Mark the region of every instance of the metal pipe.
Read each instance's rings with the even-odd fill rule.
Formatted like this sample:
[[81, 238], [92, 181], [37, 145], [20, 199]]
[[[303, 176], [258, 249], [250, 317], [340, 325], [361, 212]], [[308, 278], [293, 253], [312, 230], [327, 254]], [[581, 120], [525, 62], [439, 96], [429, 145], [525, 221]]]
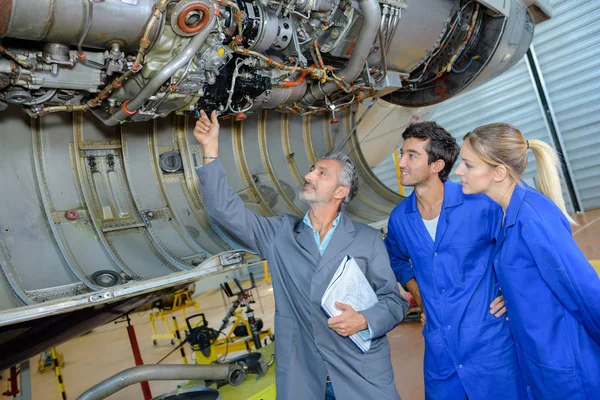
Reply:
[[23, 67], [28, 69], [32, 69], [33, 65], [32, 64], [18, 58], [17, 55], [8, 50], [2, 46], [0, 44], [0, 54], [4, 54], [12, 59], [18, 64]]
[[[348, 84], [352, 83], [360, 74], [366, 62], [372, 46], [377, 36], [381, 19], [381, 11], [377, 0], [359, 0], [359, 5], [363, 14], [364, 21], [359, 33], [352, 55], [346, 67], [338, 73], [336, 75], [343, 79]], [[308, 104], [312, 104], [338, 89], [336, 82], [327, 82], [319, 89], [319, 83], [313, 83], [309, 88], [303, 97], [302, 101]]]
[[386, 23], [388, 16], [388, 14], [387, 5], [384, 5], [382, 15], [380, 26], [380, 31], [384, 33], [383, 34], [385, 38], [385, 43], [386, 47], [389, 40], [389, 34], [387, 31], [387, 27]]
[[159, 71], [148, 83], [128, 104], [130, 110], [135, 110], [142, 106], [147, 99], [152, 95], [178, 70], [188, 63], [196, 54], [201, 46], [206, 40], [214, 26], [215, 22], [214, 16], [209, 22], [204, 30], [195, 36], [193, 38], [183, 51], [176, 56]]
[[379, 37], [379, 43], [381, 54], [381, 59], [382, 69], [381, 76], [374, 81], [378, 82], [382, 81], [387, 75], [387, 66], [386, 51], [384, 42], [383, 35], [380, 28], [378, 33]]
[[77, 46], [78, 50], [78, 56], [83, 57], [82, 45], [90, 30], [93, 16], [93, 0], [84, 1], [86, 8], [86, 17], [84, 26], [82, 30], [80, 38]]
[[244, 375], [242, 367], [236, 364], [223, 364], [219, 365], [147, 365], [139, 366], [127, 369], [108, 378], [89, 389], [77, 398], [79, 400], [101, 400], [129, 386], [143, 381], [166, 380], [222, 380], [227, 382], [232, 385], [238, 385], [242, 382]]
[[[394, 36], [399, 24], [401, 20], [402, 13], [402, 9], [398, 8], [396, 11], [396, 14], [394, 18], [393, 29], [390, 39], [390, 43], [391, 45], [391, 40]], [[389, 46], [388, 44], [388, 48], [389, 50]]]
[[139, 108], [178, 70], [191, 60], [205, 41], [213, 28], [216, 20], [213, 16], [204, 30], [192, 38], [190, 42], [184, 49], [184, 50], [175, 57], [160, 70], [141, 90], [137, 95], [127, 102], [126, 107], [123, 107], [112, 115], [107, 117], [107, 114], [101, 110], [92, 109], [92, 112], [102, 120], [106, 124], [110, 126], [118, 124], [128, 117], [123, 108], [130, 112], [133, 112]]
[[138, 50], [137, 55], [132, 67], [133, 71], [138, 71], [141, 67], [142, 59], [144, 55], [151, 45], [151, 43], [149, 39], [154, 25], [159, 18], [161, 14], [165, 13], [165, 5], [170, 0], [160, 0], [154, 5], [154, 10], [146, 26], [145, 32], [140, 41], [140, 45]]
[[[151, 105], [147, 106], [149, 110], [155, 112], [158, 108], [168, 97], [171, 93], [165, 93], [163, 97], [162, 97], [156, 101]], [[179, 79], [175, 84], [174, 87], [177, 88], [185, 78], [186, 77], [188, 73], [193, 60], [193, 58], [191, 58], [186, 67], [182, 75]]]
[[14, 66], [16, 64], [12, 61], [7, 59], [0, 59], [0, 73], [9, 74], [13, 72]]
[[232, 1], [226, 0], [219, 0], [217, 4], [224, 6], [229, 6], [234, 10], [233, 15], [235, 21], [238, 29], [237, 35], [233, 39], [229, 46], [234, 50], [236, 49], [239, 44], [243, 41], [243, 24], [244, 14], [236, 3]]
[[24, 105], [29, 106], [41, 104], [49, 100], [56, 94], [57, 90], [58, 89], [53, 89], [48, 91], [44, 94], [36, 98], [35, 98], [28, 102], [22, 103]]
[[[391, 7], [389, 17], [387, 23], [387, 31], [391, 39], [393, 36], [394, 24], [395, 24], [397, 20], [396, 19], [397, 15], [396, 14], [396, 9], [393, 7]], [[388, 44], [390, 44], [392, 40], [390, 40]], [[386, 48], [385, 50], [387, 51], [390, 49]]]
[[55, 112], [59, 112], [66, 111], [64, 112], [82, 111], [87, 111], [90, 107], [86, 104], [82, 105], [70, 105], [56, 106], [44, 107], [42, 110], [42, 114], [46, 114]]

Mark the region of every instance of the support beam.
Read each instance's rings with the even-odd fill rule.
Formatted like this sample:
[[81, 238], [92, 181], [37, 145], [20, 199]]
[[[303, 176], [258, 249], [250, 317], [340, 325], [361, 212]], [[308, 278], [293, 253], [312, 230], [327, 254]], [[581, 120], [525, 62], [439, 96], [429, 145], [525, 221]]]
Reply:
[[546, 87], [533, 45], [532, 45], [526, 53], [526, 60], [531, 79], [539, 101], [549, 133], [555, 148], [561, 159], [561, 167], [569, 196], [575, 212], [581, 212], [583, 211], [576, 186], [571, 171], [569, 160], [565, 150], [561, 132], [556, 119], [549, 94]]

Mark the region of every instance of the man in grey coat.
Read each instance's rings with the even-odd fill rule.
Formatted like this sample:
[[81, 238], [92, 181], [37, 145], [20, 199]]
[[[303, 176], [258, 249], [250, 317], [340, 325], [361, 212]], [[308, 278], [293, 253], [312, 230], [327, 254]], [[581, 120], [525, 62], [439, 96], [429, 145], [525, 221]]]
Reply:
[[[241, 243], [266, 259], [271, 269], [275, 301], [276, 365], [277, 399], [282, 400], [311, 400], [337, 398], [341, 400], [388, 399], [400, 399], [395, 386], [389, 346], [386, 334], [404, 319], [409, 306], [400, 293], [379, 231], [353, 221], [340, 210], [356, 194], [358, 181], [357, 171], [348, 157], [340, 153], [329, 155], [318, 161], [306, 176], [300, 197], [311, 205], [304, 219], [289, 215], [262, 217], [247, 209], [237, 194], [228, 186], [224, 169], [218, 156], [219, 123], [213, 111], [210, 118], [203, 112], [194, 129], [194, 135], [203, 148], [204, 166], [196, 168], [208, 215]], [[348, 305], [336, 303], [343, 313], [329, 320], [320, 307], [323, 294], [343, 258], [348, 255], [353, 256], [380, 300], [371, 308], [358, 312]], [[356, 333], [373, 339], [370, 350], [363, 354], [348, 337]]]

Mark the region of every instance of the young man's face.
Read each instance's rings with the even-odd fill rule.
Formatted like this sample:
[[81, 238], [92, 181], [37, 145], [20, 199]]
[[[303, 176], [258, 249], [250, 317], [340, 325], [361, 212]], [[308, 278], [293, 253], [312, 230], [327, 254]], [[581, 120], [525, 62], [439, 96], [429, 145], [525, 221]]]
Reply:
[[401, 184], [404, 186], [417, 186], [427, 181], [432, 176], [434, 163], [428, 164], [428, 152], [425, 150], [429, 140], [422, 140], [415, 138], [409, 138], [404, 141], [401, 151], [401, 157], [399, 161]]
[[339, 175], [341, 171], [341, 165], [337, 160], [329, 159], [324, 159], [318, 161], [304, 177], [305, 183], [299, 195], [300, 199], [305, 201], [310, 204], [325, 204], [344, 197], [342, 194], [344, 187], [339, 185]]
[[461, 177], [462, 189], [464, 194], [470, 194], [486, 192], [486, 191], [494, 181], [493, 174], [493, 168], [483, 161], [472, 151], [468, 145], [463, 144], [461, 151], [461, 161], [455, 172], [455, 174]]

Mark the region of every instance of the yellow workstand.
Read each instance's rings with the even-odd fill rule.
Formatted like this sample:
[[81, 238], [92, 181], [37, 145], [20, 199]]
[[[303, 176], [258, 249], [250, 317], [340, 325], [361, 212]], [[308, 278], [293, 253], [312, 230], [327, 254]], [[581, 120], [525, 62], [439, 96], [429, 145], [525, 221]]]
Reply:
[[[238, 386], [232, 386], [228, 385], [221, 388], [219, 390], [223, 400], [276, 400], [275, 377], [275, 367], [276, 361], [268, 369], [267, 373], [257, 381], [255, 374], [250, 374], [246, 376], [243, 383]], [[275, 351], [275, 344], [272, 342], [258, 350], [263, 356], [266, 362], [270, 361], [272, 355]]]

